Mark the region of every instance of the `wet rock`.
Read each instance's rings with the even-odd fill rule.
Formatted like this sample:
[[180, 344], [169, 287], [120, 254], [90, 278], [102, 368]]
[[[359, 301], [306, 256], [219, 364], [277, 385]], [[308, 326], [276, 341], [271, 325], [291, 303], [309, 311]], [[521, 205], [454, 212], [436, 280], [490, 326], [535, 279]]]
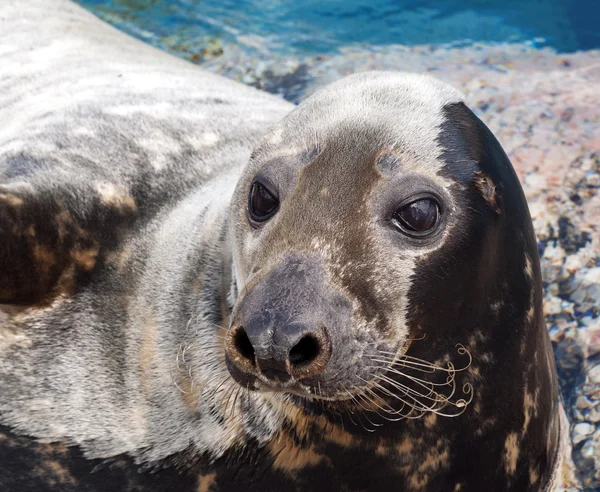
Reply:
[[574, 280], [576, 287], [572, 294], [571, 298], [578, 304], [581, 311], [586, 312], [598, 306], [600, 297], [600, 267], [596, 267], [594, 268], [584, 268], [577, 272]]
[[578, 444], [583, 441], [589, 436], [593, 434], [595, 430], [595, 426], [586, 422], [576, 424], [574, 427], [572, 433], [572, 440], [573, 444]]
[[588, 378], [591, 383], [598, 385], [600, 385], [600, 364], [598, 364], [588, 372]]
[[585, 419], [588, 421], [596, 424], [600, 423], [600, 404], [595, 404], [597, 405], [588, 410], [584, 413]]

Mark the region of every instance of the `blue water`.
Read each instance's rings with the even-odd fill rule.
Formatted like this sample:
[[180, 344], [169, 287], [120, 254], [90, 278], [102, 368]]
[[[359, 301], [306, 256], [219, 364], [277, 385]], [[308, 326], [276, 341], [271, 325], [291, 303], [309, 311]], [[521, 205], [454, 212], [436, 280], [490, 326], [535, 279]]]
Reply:
[[538, 46], [550, 46], [560, 52], [567, 52], [600, 48], [600, 0], [317, 0], [78, 0], [80, 4], [128, 33], [167, 50], [189, 55], [206, 45], [208, 37], [244, 45], [250, 50], [266, 46], [274, 53], [308, 55], [333, 52], [343, 46], [355, 44], [386, 45], [456, 44], [511, 42], [528, 42]]

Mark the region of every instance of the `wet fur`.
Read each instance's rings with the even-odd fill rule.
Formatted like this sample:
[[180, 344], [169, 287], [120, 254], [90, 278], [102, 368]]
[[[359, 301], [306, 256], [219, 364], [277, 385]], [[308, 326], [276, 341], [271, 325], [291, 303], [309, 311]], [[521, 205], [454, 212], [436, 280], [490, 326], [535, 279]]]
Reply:
[[[558, 399], [552, 355], [542, 318], [539, 263], [527, 208], [514, 173], [494, 164], [507, 158], [491, 135], [462, 104], [460, 93], [430, 78], [407, 74], [361, 74], [335, 83], [296, 108], [276, 98], [207, 73], [124, 36], [67, 1], [29, 1], [23, 16], [18, 1], [0, 6], [0, 114], [5, 123], [0, 132], [0, 265], [5, 273], [0, 283], [0, 414], [0, 485], [9, 490], [91, 490], [174, 487], [203, 490], [307, 490], [318, 480], [324, 490], [390, 490], [390, 477], [400, 490], [481, 490], [482, 486], [534, 491], [550, 478], [558, 443]], [[353, 412], [279, 394], [247, 391], [229, 377], [222, 342], [238, 302], [277, 266], [291, 249], [326, 263], [323, 278], [353, 300], [351, 331], [340, 344], [403, 352], [409, 344], [412, 356], [443, 364], [455, 360], [457, 342], [469, 349], [475, 363], [460, 381], [473, 387], [475, 398], [466, 415], [452, 419], [433, 416], [391, 424], [352, 402]], [[345, 209], [359, 196], [367, 204], [356, 212], [361, 225], [401, 186], [418, 187], [425, 182], [443, 194], [450, 212], [444, 234], [425, 246], [385, 243], [365, 228], [347, 225], [342, 216], [334, 238], [320, 210]], [[261, 239], [250, 237], [244, 211], [248, 185], [258, 169], [276, 175], [288, 200], [277, 225]], [[506, 270], [494, 246], [529, 254], [513, 260], [505, 285], [497, 274]], [[439, 277], [452, 280], [453, 293], [440, 283], [435, 312], [421, 310]], [[328, 187], [326, 170], [337, 178], [317, 201], [301, 193]], [[515, 244], [497, 246], [503, 230], [513, 227], [522, 234], [506, 235]], [[483, 258], [473, 238], [482, 236], [492, 248]], [[334, 172], [342, 155], [349, 170], [344, 179]], [[522, 346], [536, 359], [513, 363]], [[356, 377], [373, 374], [356, 359]], [[385, 425], [385, 434], [371, 432], [369, 422]], [[371, 275], [371, 281], [358, 284], [351, 279]], [[389, 259], [394, 246], [406, 252]], [[518, 201], [502, 201], [504, 191]], [[305, 222], [307, 211], [317, 220]]]

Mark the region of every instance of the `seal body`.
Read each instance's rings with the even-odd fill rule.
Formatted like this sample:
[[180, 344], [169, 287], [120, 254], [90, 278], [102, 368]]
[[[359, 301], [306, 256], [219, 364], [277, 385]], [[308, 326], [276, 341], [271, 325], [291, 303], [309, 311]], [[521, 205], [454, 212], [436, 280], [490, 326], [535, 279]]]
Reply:
[[0, 487], [5, 490], [312, 490], [316, 487], [328, 490], [539, 490], [547, 487], [557, 467], [560, 428], [558, 392], [552, 351], [543, 320], [539, 260], [526, 202], [510, 162], [489, 130], [466, 107], [459, 92], [431, 78], [409, 74], [373, 73], [355, 75], [322, 89], [295, 109], [281, 100], [204, 72], [124, 36], [68, 2], [39, 0], [19, 12], [15, 2], [0, 6], [2, 63], [0, 156]]

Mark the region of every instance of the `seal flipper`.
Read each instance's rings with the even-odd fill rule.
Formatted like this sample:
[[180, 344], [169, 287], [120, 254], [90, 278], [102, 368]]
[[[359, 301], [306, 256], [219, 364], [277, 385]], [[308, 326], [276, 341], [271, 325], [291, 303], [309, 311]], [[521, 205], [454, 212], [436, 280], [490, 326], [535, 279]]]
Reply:
[[135, 201], [126, 193], [119, 194], [120, 187], [105, 183], [93, 189], [77, 190], [68, 185], [59, 186], [52, 189], [37, 188], [33, 185], [0, 185], [0, 287], [0, 303], [13, 304], [31, 304], [62, 294], [72, 295], [78, 279], [92, 272], [103, 249], [115, 245], [125, 225], [130, 224], [136, 215]]

